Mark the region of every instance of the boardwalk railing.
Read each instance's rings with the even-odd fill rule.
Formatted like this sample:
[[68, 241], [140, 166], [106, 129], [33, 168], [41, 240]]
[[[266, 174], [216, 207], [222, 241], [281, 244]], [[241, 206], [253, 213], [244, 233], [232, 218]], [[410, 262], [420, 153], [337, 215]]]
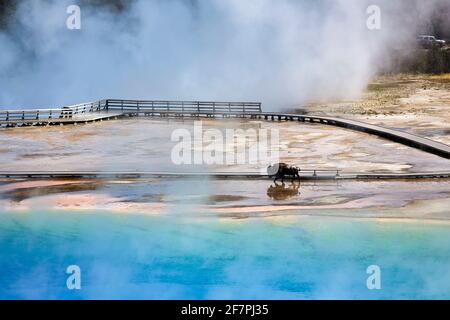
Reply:
[[98, 101], [79, 104], [63, 107], [63, 110], [71, 110], [73, 115], [78, 114], [93, 112], [97, 112], [107, 110], [107, 101], [109, 100], [100, 100]]
[[10, 110], [0, 111], [0, 121], [11, 122], [23, 122], [53, 119], [71, 117], [72, 113], [72, 109], [31, 109], [27, 110]]
[[0, 122], [25, 123], [44, 121], [55, 119], [68, 118], [81, 114], [113, 110], [113, 111], [134, 112], [162, 112], [185, 113], [208, 114], [248, 114], [261, 112], [261, 103], [253, 102], [219, 102], [197, 101], [171, 101], [149, 100], [130, 100], [106, 99], [97, 101], [50, 109], [7, 110], [0, 110]]
[[45, 121], [53, 119], [72, 118], [73, 115], [92, 112], [96, 112], [106, 110], [107, 105], [105, 100], [101, 100], [99, 101], [79, 104], [70, 106], [66, 106], [61, 108], [43, 109], [12, 110], [0, 110], [0, 121], [11, 122], [30, 122], [37, 121], [37, 122], [41, 120]]
[[124, 100], [108, 99], [106, 102], [107, 110], [113, 110], [147, 112], [162, 112], [195, 113], [226, 114], [236, 114], [261, 113], [261, 103], [257, 102], [226, 102], [204, 101], [174, 101], [142, 100]]

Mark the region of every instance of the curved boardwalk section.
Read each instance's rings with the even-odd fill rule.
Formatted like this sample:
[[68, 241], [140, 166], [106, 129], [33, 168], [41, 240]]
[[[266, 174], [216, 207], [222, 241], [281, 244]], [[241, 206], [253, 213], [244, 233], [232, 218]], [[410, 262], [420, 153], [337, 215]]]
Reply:
[[260, 115], [266, 119], [277, 120], [299, 121], [325, 124], [337, 126], [349, 129], [376, 135], [383, 138], [422, 150], [445, 158], [450, 159], [450, 146], [422, 137], [402, 131], [387, 128], [363, 122], [341, 118], [290, 114], [263, 113]]
[[85, 123], [125, 117], [142, 116], [177, 117], [234, 117], [280, 121], [295, 121], [326, 124], [373, 134], [383, 138], [428, 152], [445, 158], [450, 159], [450, 146], [425, 138], [405, 132], [358, 121], [334, 117], [262, 112], [260, 102], [228, 102], [206, 101], [176, 101], [107, 99], [93, 102], [53, 109], [13, 110], [0, 111], [0, 125], [4, 127], [39, 125], [59, 125]]

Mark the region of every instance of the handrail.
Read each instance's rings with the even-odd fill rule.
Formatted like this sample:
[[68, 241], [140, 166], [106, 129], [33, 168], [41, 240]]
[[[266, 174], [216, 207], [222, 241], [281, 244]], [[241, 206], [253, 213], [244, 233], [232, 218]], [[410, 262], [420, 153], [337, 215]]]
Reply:
[[215, 114], [220, 113], [248, 113], [261, 112], [261, 102], [233, 102], [211, 101], [183, 101], [161, 100], [136, 100], [114, 99], [103, 99], [101, 100], [89, 102], [66, 106], [59, 108], [40, 109], [10, 110], [0, 110], [0, 121], [22, 121], [47, 120], [55, 118], [71, 118], [75, 115], [83, 113], [89, 113], [111, 109], [130, 110], [137, 110], [138, 112], [157, 111], [164, 111], [168, 112], [172, 111], [195, 112], [199, 113], [204, 112]]
[[248, 104], [261, 105], [261, 103], [259, 102], [237, 101], [217, 101], [195, 100], [190, 100], [192, 101], [184, 100], [143, 100], [121, 99], [106, 99], [104, 100], [109, 102], [113, 101], [117, 101], [122, 102], [120, 101], [129, 102], [140, 102], [138, 103], [144, 102], [153, 103], [151, 102], [158, 103], [158, 102], [165, 103], [180, 103], [178, 104], [187, 103], [192, 103], [196, 104], [199, 103], [210, 104], [212, 105], [213, 103], [218, 104], [226, 104], [228, 105], [229, 103], [234, 104]]
[[111, 99], [106, 100], [107, 109], [116, 109], [125, 110], [129, 109], [146, 110], [160, 110], [171, 111], [175, 110], [188, 111], [206, 111], [214, 113], [234, 112], [238, 111], [244, 113], [248, 111], [253, 112], [261, 112], [261, 103], [257, 102], [231, 102], [209, 101], [181, 101], [159, 100], [133, 100]]
[[191, 113], [193, 112], [199, 114], [203, 113], [212, 114], [245, 114], [246, 112], [255, 113], [261, 112], [261, 103], [255, 102], [227, 102], [205, 101], [181, 101], [159, 100], [132, 100], [110, 99], [106, 99], [106, 110], [137, 111], [137, 113], [158, 112], [171, 113], [169, 112], [186, 113]]
[[56, 111], [60, 111], [63, 109], [59, 108], [51, 108], [49, 109], [14, 109], [4, 110], [0, 110], [0, 113], [24, 113], [22, 112], [28, 113], [43, 112]]

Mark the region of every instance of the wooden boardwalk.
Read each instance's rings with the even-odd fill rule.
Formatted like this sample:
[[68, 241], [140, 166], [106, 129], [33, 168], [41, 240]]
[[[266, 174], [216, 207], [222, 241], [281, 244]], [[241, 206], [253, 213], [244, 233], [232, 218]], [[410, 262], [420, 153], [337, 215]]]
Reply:
[[56, 125], [75, 124], [138, 116], [167, 117], [211, 117], [261, 119], [272, 121], [290, 121], [316, 123], [336, 126], [371, 134], [427, 152], [450, 159], [450, 146], [422, 137], [409, 133], [362, 122], [343, 118], [267, 112], [262, 112], [260, 102], [227, 102], [205, 101], [177, 101], [108, 99], [83, 104], [53, 109], [16, 110], [0, 111], [0, 126], [7, 127], [41, 125]]
[[120, 112], [99, 111], [99, 112], [88, 113], [75, 115], [71, 117], [67, 118], [55, 118], [41, 119], [21, 121], [0, 121], [0, 125], [3, 125], [7, 127], [26, 126], [35, 126], [58, 125], [63, 125], [74, 124], [72, 125], [83, 124], [106, 120], [117, 119], [124, 115]]
[[[0, 171], [0, 179], [6, 180], [23, 179], [129, 179], [152, 178], [202, 179], [210, 178], [213, 179], [243, 180], [252, 179], [257, 180], [261, 179], [268, 180], [269, 178], [267, 175], [255, 172], [160, 172], [138, 171], [14, 171], [8, 172], [4, 171]], [[363, 173], [341, 172], [334, 170], [302, 170], [300, 173], [301, 180], [368, 180], [391, 179], [427, 179], [450, 178], [450, 171], [423, 172], [413, 173]], [[290, 182], [289, 177], [284, 180]]]
[[282, 121], [297, 121], [323, 124], [335, 126], [376, 135], [383, 138], [431, 153], [445, 158], [450, 159], [450, 146], [442, 143], [406, 132], [383, 127], [359, 121], [334, 117], [327, 117], [308, 115], [287, 114], [271, 113], [262, 113], [258, 116], [266, 119]]

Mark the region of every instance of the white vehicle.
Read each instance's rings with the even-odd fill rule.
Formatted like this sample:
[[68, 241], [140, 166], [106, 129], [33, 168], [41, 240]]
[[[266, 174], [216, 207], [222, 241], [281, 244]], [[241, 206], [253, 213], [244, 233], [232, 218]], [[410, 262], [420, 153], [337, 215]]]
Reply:
[[417, 37], [418, 44], [419, 43], [423, 48], [440, 47], [444, 47], [446, 43], [444, 40], [440, 40], [435, 38], [434, 36], [425, 35], [421, 35]]

